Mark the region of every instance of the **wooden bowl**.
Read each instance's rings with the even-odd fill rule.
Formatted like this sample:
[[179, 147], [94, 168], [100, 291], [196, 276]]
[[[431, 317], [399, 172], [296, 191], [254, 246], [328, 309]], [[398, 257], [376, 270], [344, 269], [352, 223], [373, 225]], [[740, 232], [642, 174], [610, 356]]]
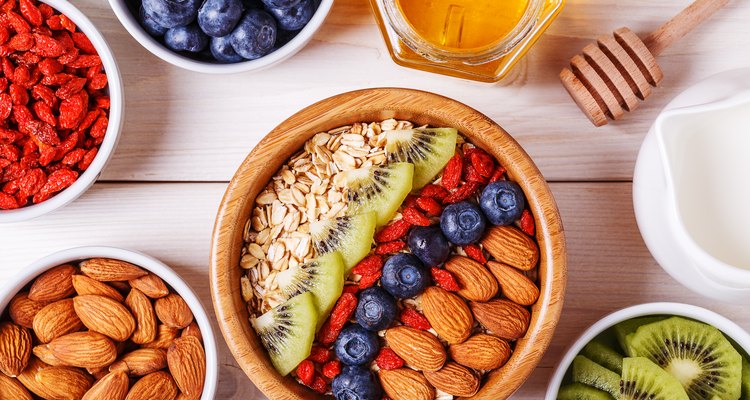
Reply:
[[412, 121], [416, 124], [453, 127], [478, 146], [491, 153], [508, 171], [508, 177], [522, 187], [536, 221], [536, 237], [541, 251], [539, 269], [541, 292], [539, 300], [532, 308], [531, 324], [526, 336], [517, 341], [514, 354], [505, 366], [491, 373], [475, 399], [506, 399], [519, 388], [539, 363], [551, 340], [562, 309], [566, 280], [566, 249], [563, 228], [558, 210], [550, 190], [543, 177], [529, 156], [509, 134], [486, 116], [463, 104], [439, 95], [409, 89], [379, 88], [344, 93], [313, 104], [292, 116], [269, 133], [252, 151], [242, 164], [229, 184], [219, 209], [213, 233], [210, 262], [211, 291], [219, 325], [232, 354], [253, 383], [271, 400], [323, 398], [288, 377], [282, 377], [276, 372], [250, 324], [246, 305], [241, 296], [240, 279], [242, 271], [239, 265], [245, 223], [251, 213], [255, 199], [282, 165], [316, 133], [357, 122], [381, 121], [390, 118]]

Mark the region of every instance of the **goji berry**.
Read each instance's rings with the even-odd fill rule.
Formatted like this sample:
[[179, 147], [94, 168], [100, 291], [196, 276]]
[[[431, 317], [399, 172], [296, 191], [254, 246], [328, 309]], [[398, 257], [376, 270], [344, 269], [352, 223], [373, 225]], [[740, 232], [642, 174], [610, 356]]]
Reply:
[[90, 54], [92, 55], [79, 55], [75, 60], [68, 64], [71, 68], [85, 68], [97, 66], [102, 64], [100, 57], [97, 55]]
[[65, 29], [72, 33], [76, 31], [76, 26], [72, 20], [70, 20], [70, 18], [63, 14], [60, 14], [61, 24]]
[[432, 198], [436, 200], [441, 201], [451, 193], [444, 187], [439, 185], [433, 184], [427, 184], [420, 192], [420, 197]]
[[85, 53], [90, 54], [96, 54], [97, 52], [93, 45], [89, 39], [84, 33], [80, 32], [72, 32], [72, 38], [77, 48], [78, 48]]
[[6, 11], [6, 15], [9, 23], [15, 32], [19, 34], [31, 32], [31, 27], [25, 19], [16, 13], [12, 11]]
[[4, 92], [8, 87], [9, 83], [8, 79], [4, 77], [0, 78], [0, 92]]
[[10, 116], [13, 105], [12, 99], [10, 95], [6, 93], [0, 93], [0, 120], [6, 120]]
[[359, 291], [359, 286], [357, 285], [345, 285], [343, 289], [342, 293], [346, 293], [355, 294]]
[[24, 33], [22, 34], [18, 34], [12, 37], [8, 43], [10, 47], [17, 51], [26, 51], [30, 49], [34, 46], [34, 39], [31, 33]]
[[107, 111], [110, 107], [110, 97], [108, 96], [94, 96], [95, 104], [96, 102], [96, 107], [100, 109], [107, 109]]
[[434, 198], [428, 197], [421, 197], [417, 199], [417, 206], [430, 216], [439, 216], [442, 211], [442, 206]]
[[9, 88], [9, 92], [13, 103], [13, 105], [26, 105], [29, 99], [28, 92], [24, 88], [19, 85], [12, 83]]
[[[13, 195], [18, 192], [19, 188], [19, 183], [18, 183], [20, 179], [18, 179], [7, 182], [3, 185], [2, 192], [11, 195]], [[5, 161], [9, 161], [7, 160], [2, 160]]]
[[56, 40], [52, 37], [37, 33], [34, 33], [33, 36], [35, 41], [35, 45], [31, 49], [31, 51], [43, 57], [59, 57], [63, 54], [65, 50], [63, 46]]
[[38, 68], [40, 72], [44, 75], [52, 75], [57, 74], [63, 71], [63, 65], [59, 63], [56, 59], [52, 58], [45, 58], [38, 64]]
[[404, 237], [409, 230], [411, 224], [404, 219], [400, 219], [380, 230], [375, 236], [375, 241], [378, 243], [391, 241], [400, 239]]
[[100, 90], [107, 86], [108, 80], [107, 75], [102, 73], [98, 73], [89, 79], [89, 83], [88, 83], [90, 90]]
[[382, 276], [382, 271], [377, 271], [379, 272], [369, 275], [363, 275], [358, 283], [359, 287], [361, 290], [374, 286]]
[[69, 152], [62, 158], [61, 163], [67, 165], [65, 166], [71, 167], [80, 162], [85, 154], [87, 150], [80, 148], [74, 150]]
[[485, 183], [488, 179], [482, 176], [481, 176], [471, 164], [466, 164], [464, 168], [463, 177], [464, 181], [468, 182]]
[[490, 178], [494, 171], [494, 159], [488, 154], [484, 151], [477, 148], [473, 148], [470, 152], [468, 156], [470, 163], [473, 167], [478, 173], [480, 175], [485, 178]]
[[490, 183], [503, 179], [504, 174], [507, 172], [506, 168], [499, 166], [493, 173], [489, 181]]
[[318, 346], [313, 346], [311, 350], [311, 354], [307, 359], [313, 362], [318, 364], [322, 364], [326, 362], [330, 359], [330, 351], [324, 347]]
[[14, 163], [7, 166], [3, 169], [3, 173], [1, 179], [0, 177], [0, 182], [5, 182], [17, 179], [26, 174], [26, 170], [21, 167], [20, 163]]
[[404, 220], [413, 225], [420, 226], [430, 226], [430, 219], [413, 207], [406, 207], [402, 212], [402, 216]]
[[78, 173], [70, 169], [64, 168], [53, 172], [49, 175], [46, 183], [37, 194], [51, 194], [59, 192], [59, 191], [68, 187], [74, 183], [78, 176]]
[[407, 196], [402, 204], [403, 207], [414, 207], [416, 206], [416, 202], [417, 196], [411, 194], [407, 195]]
[[84, 92], [79, 92], [78, 94], [66, 99], [61, 102], [59, 109], [59, 126], [63, 129], [70, 129], [74, 128], [83, 120], [87, 113], [87, 109], [88, 95]]
[[46, 184], [47, 178], [46, 174], [41, 169], [37, 168], [30, 171], [18, 180], [19, 191], [26, 197], [32, 196], [39, 192], [44, 186]]
[[454, 276], [449, 271], [433, 267], [431, 269], [431, 273], [433, 281], [439, 286], [445, 290], [454, 292], [460, 290], [460, 288]]
[[336, 360], [331, 360], [325, 364], [322, 368], [322, 374], [328, 378], [333, 379], [341, 373], [341, 365], [340, 361]]
[[38, 118], [42, 121], [52, 126], [57, 126], [57, 120], [53, 112], [51, 107], [47, 104], [43, 102], [36, 102], [32, 105], [32, 109]]
[[379, 368], [385, 370], [389, 370], [398, 369], [404, 366], [404, 360], [400, 357], [390, 348], [384, 346], [380, 351], [375, 361]]
[[464, 245], [463, 248], [464, 252], [466, 253], [468, 257], [484, 265], [488, 262], [482, 250], [478, 245], [474, 244]]
[[383, 266], [383, 260], [381, 256], [375, 255], [371, 255], [366, 257], [357, 264], [352, 270], [353, 273], [359, 275], [372, 275], [377, 273], [381, 271]]
[[386, 242], [379, 245], [375, 248], [375, 254], [379, 255], [383, 255], [395, 253], [401, 251], [405, 247], [406, 243], [402, 241], [392, 241], [390, 242]]
[[358, 302], [356, 296], [350, 293], [344, 293], [338, 300], [331, 313], [331, 314], [321, 328], [318, 334], [318, 339], [321, 344], [325, 346], [331, 345], [337, 338], [346, 323], [352, 316], [356, 308]]
[[441, 181], [442, 186], [447, 189], [451, 190], [457, 187], [460, 181], [463, 169], [463, 157], [457, 153], [449, 160], [444, 169], [443, 174]]
[[21, 14], [31, 25], [38, 26], [42, 25], [43, 21], [43, 18], [39, 8], [37, 8], [31, 0], [20, 0], [19, 3]]
[[73, 95], [79, 92], [83, 89], [87, 82], [85, 78], [74, 77], [61, 86], [55, 93], [57, 97], [64, 100], [69, 98]]
[[535, 236], [535, 224], [534, 217], [528, 209], [524, 209], [521, 216], [520, 221], [520, 229], [525, 233], [530, 236]]
[[46, 23], [49, 28], [53, 30], [62, 30], [63, 28], [61, 21], [60, 15], [53, 15], [46, 20]]
[[38, 7], [43, 18], [45, 20], [53, 16], [55, 11], [52, 7], [45, 3], [40, 3]]
[[10, 34], [7, 28], [3, 26], [0, 26], [0, 44], [5, 44], [10, 38]]
[[19, 208], [19, 205], [16, 199], [12, 196], [8, 194], [1, 192], [0, 193], [0, 209], [5, 210], [9, 210]]
[[319, 375], [316, 375], [312, 385], [310, 385], [311, 389], [320, 394], [324, 394], [326, 393], [328, 389], [328, 385], [324, 378]]
[[307, 360], [303, 360], [297, 367], [296, 372], [297, 377], [301, 382], [307, 386], [312, 385], [314, 378], [315, 373], [315, 369], [314, 365], [311, 361]]
[[400, 321], [405, 325], [417, 329], [426, 331], [431, 329], [431, 325], [425, 316], [421, 314], [413, 308], [406, 307], [400, 316]]
[[18, 161], [20, 158], [20, 153], [19, 149], [14, 146], [7, 144], [0, 144], [0, 158], [6, 159], [12, 161]]
[[29, 133], [38, 146], [42, 144], [49, 146], [56, 146], [61, 143], [56, 130], [50, 125], [41, 121], [32, 120], [25, 124], [26, 129], [28, 129]]
[[451, 204], [459, 202], [465, 200], [469, 198], [476, 193], [479, 187], [479, 183], [475, 182], [466, 182], [444, 199], [443, 202], [445, 204]]
[[78, 165], [78, 168], [82, 171], [83, 171], [87, 170], [95, 158], [98, 153], [98, 148], [94, 147], [94, 148], [89, 149], [85, 155], [84, 156], [82, 160]]
[[67, 65], [75, 61], [79, 56], [79, 50], [75, 48], [70, 48], [65, 50], [61, 56], [57, 57], [57, 59], [61, 64], [66, 65]]

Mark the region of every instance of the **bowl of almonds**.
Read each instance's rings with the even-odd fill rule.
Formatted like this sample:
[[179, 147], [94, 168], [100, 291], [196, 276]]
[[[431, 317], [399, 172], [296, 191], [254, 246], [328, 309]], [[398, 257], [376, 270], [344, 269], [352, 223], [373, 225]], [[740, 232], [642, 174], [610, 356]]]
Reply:
[[111, 247], [79, 247], [55, 253], [32, 264], [15, 280], [4, 287], [0, 299], [0, 392], [12, 399], [109, 399], [113, 400], [166, 399], [214, 399], [217, 383], [217, 353], [215, 340], [208, 318], [197, 297], [185, 282], [168, 266], [144, 254]]
[[245, 160], [230, 183], [217, 216], [211, 253], [211, 288], [220, 326], [231, 351], [250, 379], [270, 399], [334, 398], [342, 400], [506, 399], [521, 386], [539, 362], [551, 340], [562, 307], [566, 276], [565, 238], [555, 201], [541, 173], [516, 141], [498, 125], [471, 108], [445, 97], [415, 90], [385, 88], [349, 92], [316, 103], [289, 118], [266, 136]]

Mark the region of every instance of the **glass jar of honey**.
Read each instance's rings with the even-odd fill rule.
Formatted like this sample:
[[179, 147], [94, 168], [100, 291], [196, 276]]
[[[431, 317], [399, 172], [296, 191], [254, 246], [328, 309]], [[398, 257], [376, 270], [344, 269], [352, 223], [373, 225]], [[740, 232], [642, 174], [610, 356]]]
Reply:
[[379, 26], [393, 60], [400, 65], [421, 70], [485, 82], [495, 82], [502, 79], [539, 38], [561, 10], [565, 0], [370, 0]]

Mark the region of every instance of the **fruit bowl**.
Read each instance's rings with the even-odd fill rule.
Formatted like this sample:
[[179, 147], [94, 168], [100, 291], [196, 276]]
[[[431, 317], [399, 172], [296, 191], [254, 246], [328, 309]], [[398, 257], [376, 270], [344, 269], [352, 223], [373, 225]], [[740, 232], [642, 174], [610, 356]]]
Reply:
[[520, 185], [536, 218], [536, 238], [540, 249], [539, 280], [541, 287], [539, 300], [531, 308], [532, 316], [528, 331], [516, 344], [515, 352], [505, 366], [489, 374], [476, 399], [506, 399], [520, 387], [539, 362], [550, 342], [561, 311], [566, 279], [566, 253], [563, 229], [554, 199], [544, 179], [530, 158], [510, 135], [484, 115], [460, 103], [438, 95], [414, 90], [391, 88], [378, 88], [345, 93], [313, 104], [289, 118], [264, 138], [245, 160], [230, 183], [218, 212], [213, 235], [210, 266], [212, 296], [220, 327], [236, 360], [257, 387], [271, 399], [306, 399], [317, 395], [290, 378], [284, 378], [275, 370], [248, 319], [250, 315], [242, 294], [239, 265], [246, 221], [258, 196], [281, 166], [309, 139], [317, 133], [361, 121], [380, 121], [392, 118], [411, 121], [418, 125], [443, 126], [455, 128], [477, 146], [488, 152], [508, 169], [508, 177]]

